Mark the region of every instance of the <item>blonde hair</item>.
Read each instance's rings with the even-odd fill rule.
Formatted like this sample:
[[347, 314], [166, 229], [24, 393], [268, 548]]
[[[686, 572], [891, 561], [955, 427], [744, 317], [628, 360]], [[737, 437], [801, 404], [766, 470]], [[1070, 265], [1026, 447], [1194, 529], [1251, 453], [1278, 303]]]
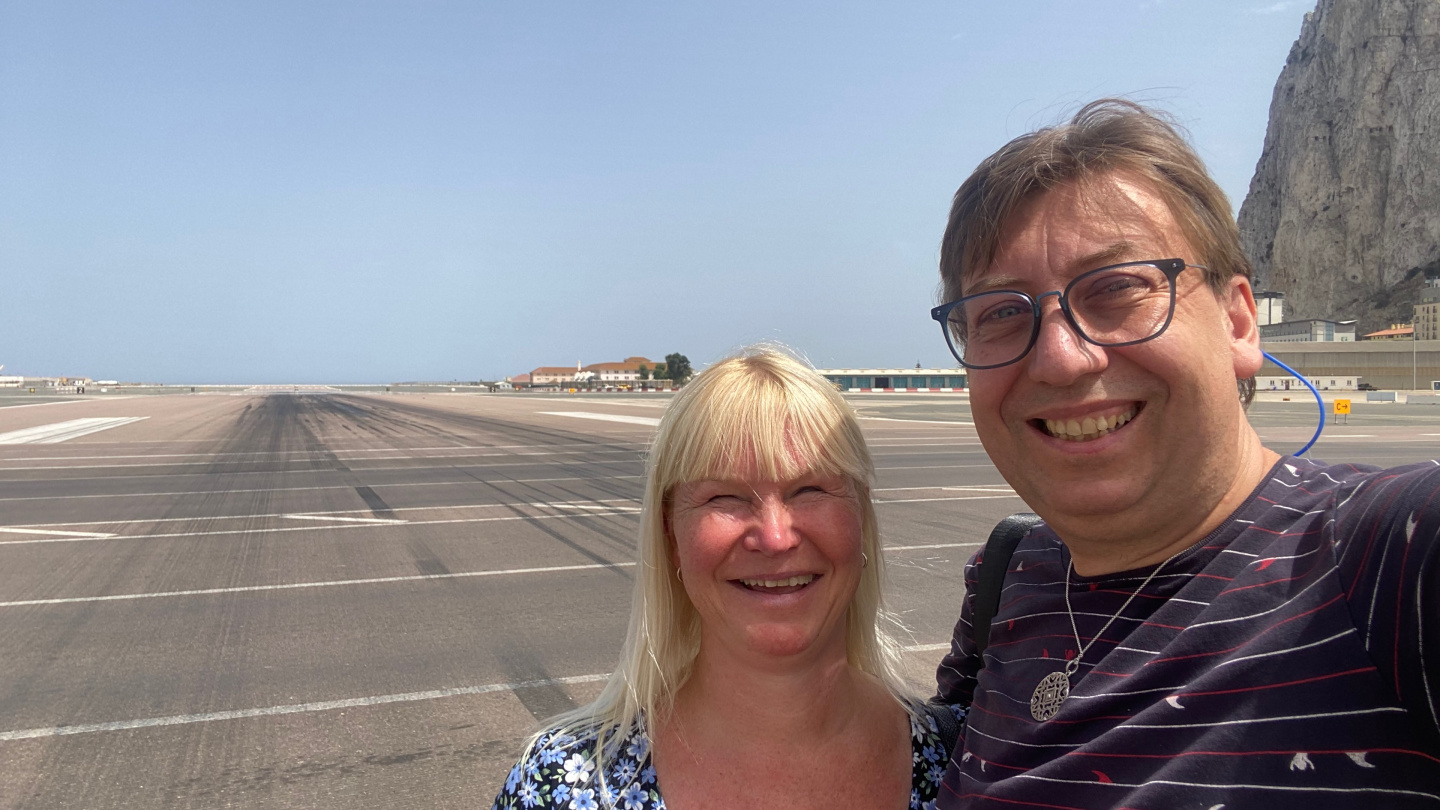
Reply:
[[630, 622], [618, 667], [595, 702], [552, 719], [546, 725], [573, 736], [598, 734], [596, 772], [602, 781], [610, 747], [624, 739], [637, 722], [666, 717], [689, 675], [700, 646], [699, 616], [676, 575], [665, 526], [670, 493], [677, 484], [757, 474], [768, 480], [784, 480], [811, 471], [848, 477], [856, 494], [861, 518], [862, 550], [868, 559], [846, 615], [847, 657], [851, 665], [877, 679], [904, 705], [912, 699], [900, 673], [900, 644], [884, 625], [900, 626], [882, 605], [884, 570], [876, 515], [870, 496], [874, 475], [873, 463], [854, 412], [831, 382], [777, 346], [761, 345], [744, 350], [705, 369], [677, 395], [662, 418], [648, 458]]

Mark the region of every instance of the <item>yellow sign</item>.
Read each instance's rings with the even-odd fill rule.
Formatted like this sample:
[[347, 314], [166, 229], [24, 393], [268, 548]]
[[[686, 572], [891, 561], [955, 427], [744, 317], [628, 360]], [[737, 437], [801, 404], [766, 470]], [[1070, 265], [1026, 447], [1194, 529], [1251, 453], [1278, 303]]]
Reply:
[[1336, 399], [1334, 402], [1334, 413], [1338, 415], [1348, 415], [1351, 411], [1351, 400], [1347, 399]]

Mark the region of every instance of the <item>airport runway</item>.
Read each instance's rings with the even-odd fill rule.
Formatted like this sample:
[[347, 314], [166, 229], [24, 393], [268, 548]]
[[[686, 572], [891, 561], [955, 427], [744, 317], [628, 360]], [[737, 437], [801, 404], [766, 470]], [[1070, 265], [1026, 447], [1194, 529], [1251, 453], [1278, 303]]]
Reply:
[[[644, 447], [668, 399], [657, 396], [392, 396], [273, 394], [104, 398], [0, 409], [0, 808], [488, 807], [524, 736], [542, 719], [589, 697], [614, 664], [628, 608]], [[856, 395], [879, 467], [878, 500], [895, 607], [915, 634], [910, 659], [918, 679], [934, 669], [959, 610], [962, 565], [998, 518], [1022, 508], [979, 447], [963, 395]], [[1358, 407], [1349, 425], [1331, 428], [1313, 456], [1393, 465], [1440, 455], [1440, 408]], [[1262, 402], [1251, 415], [1266, 442], [1282, 452], [1296, 449], [1313, 431], [1314, 404]]]

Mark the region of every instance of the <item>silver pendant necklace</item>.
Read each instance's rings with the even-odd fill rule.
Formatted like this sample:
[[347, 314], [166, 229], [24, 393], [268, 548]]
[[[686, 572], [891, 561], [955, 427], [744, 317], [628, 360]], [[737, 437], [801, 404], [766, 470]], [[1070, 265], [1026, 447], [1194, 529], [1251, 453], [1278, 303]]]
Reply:
[[1067, 565], [1064, 594], [1067, 611], [1078, 650], [1077, 654], [1065, 664], [1063, 670], [1046, 675], [1039, 683], [1032, 694], [1030, 705], [1031, 716], [1038, 722], [1045, 722], [1057, 714], [1070, 693], [1070, 679], [1078, 670], [1083, 656], [1164, 567], [1187, 549], [1183, 549], [1162, 562], [1146, 578], [1087, 644], [1082, 645], [1070, 600], [1070, 582], [1073, 569], [1073, 557]]

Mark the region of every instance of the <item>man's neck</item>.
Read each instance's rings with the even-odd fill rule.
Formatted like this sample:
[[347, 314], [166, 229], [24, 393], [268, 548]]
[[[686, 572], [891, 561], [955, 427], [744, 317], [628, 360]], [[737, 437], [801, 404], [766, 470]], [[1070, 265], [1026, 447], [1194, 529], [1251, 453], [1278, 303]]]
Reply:
[[1125, 514], [1075, 518], [1042, 516], [1067, 545], [1077, 575], [1091, 577], [1156, 565], [1200, 541], [1222, 524], [1245, 502], [1281, 456], [1263, 446], [1251, 427], [1245, 422], [1238, 440], [1237, 462], [1227, 481], [1219, 482], [1209, 494], [1197, 486], [1194, 509], [1176, 511], [1162, 519], [1140, 507]]

